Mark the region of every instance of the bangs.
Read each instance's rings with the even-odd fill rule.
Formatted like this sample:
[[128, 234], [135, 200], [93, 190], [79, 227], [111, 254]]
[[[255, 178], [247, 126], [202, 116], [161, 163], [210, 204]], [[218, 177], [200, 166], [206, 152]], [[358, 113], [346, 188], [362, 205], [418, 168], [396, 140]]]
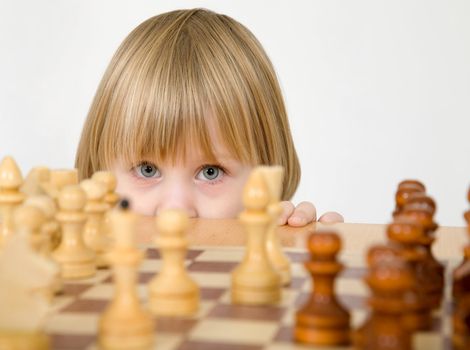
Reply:
[[232, 57], [228, 56], [220, 38], [216, 33], [207, 32], [207, 28], [198, 26], [197, 16], [192, 16], [190, 23], [183, 15], [172, 27], [156, 31], [154, 26], [166, 24], [163, 19], [153, 24], [151, 19], [144, 23], [130, 34], [132, 47], [121, 48], [124, 55], [128, 56], [116, 79], [105, 120], [100, 151], [108, 168], [116, 159], [130, 165], [147, 158], [159, 162], [185, 160], [189, 148], [198, 147], [209, 160], [216, 161], [210, 130], [213, 127], [233, 158], [246, 163], [254, 164], [259, 162], [255, 145], [250, 134], [250, 124], [257, 119], [250, 116], [249, 103], [240, 100], [244, 94], [239, 91], [244, 82], [240, 82], [242, 74], [237, 68]]

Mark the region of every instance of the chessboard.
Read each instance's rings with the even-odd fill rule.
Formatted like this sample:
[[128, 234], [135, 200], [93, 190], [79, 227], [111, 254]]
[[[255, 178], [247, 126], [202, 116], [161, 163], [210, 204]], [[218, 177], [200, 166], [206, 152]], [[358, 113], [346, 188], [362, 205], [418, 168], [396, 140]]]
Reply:
[[[199, 284], [201, 292], [201, 300], [199, 312], [193, 317], [155, 318], [156, 349], [163, 350], [171, 349], [240, 350], [273, 349], [279, 350], [296, 349], [348, 349], [353, 347], [315, 347], [302, 345], [294, 342], [293, 331], [295, 312], [306, 302], [312, 287], [312, 281], [302, 263], [308, 259], [308, 253], [303, 248], [286, 248], [285, 251], [291, 262], [292, 274], [292, 283], [282, 289], [282, 302], [274, 306], [244, 306], [231, 304], [230, 291], [230, 273], [243, 258], [245, 248], [232, 246], [201, 246], [192, 247], [187, 253], [185, 263], [192, 278]], [[63, 293], [54, 299], [52, 311], [48, 318], [45, 331], [50, 337], [52, 349], [96, 349], [98, 321], [102, 313], [112, 298], [114, 291], [111, 270], [99, 270], [94, 278], [65, 282]], [[367, 299], [369, 291], [362, 279], [366, 272], [363, 255], [340, 254], [340, 260], [344, 265], [344, 269], [335, 282], [335, 287], [339, 301], [351, 312], [353, 329], [362, 324], [368, 314]], [[444, 261], [447, 273], [445, 297], [441, 309], [433, 315], [433, 330], [415, 334], [413, 340], [415, 349], [451, 349], [451, 317], [452, 307], [449, 287], [450, 273], [459, 261]], [[147, 252], [138, 272], [138, 291], [144, 306], [147, 301], [147, 284], [159, 270], [161, 266], [161, 258], [158, 250], [149, 246], [141, 248]]]

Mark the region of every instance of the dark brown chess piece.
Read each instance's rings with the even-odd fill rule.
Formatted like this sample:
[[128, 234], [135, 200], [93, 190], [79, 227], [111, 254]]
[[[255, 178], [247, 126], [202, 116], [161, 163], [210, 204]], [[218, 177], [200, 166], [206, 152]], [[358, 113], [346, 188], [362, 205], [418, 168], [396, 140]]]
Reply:
[[403, 208], [407, 201], [410, 196], [414, 193], [425, 193], [424, 185], [420, 183], [415, 183], [416, 180], [405, 180], [400, 183], [397, 189], [395, 196], [395, 209], [392, 216], [399, 214]]
[[434, 233], [438, 226], [434, 221], [432, 209], [424, 207], [418, 203], [408, 203], [403, 208], [400, 215], [410, 219], [421, 226], [424, 232], [424, 236], [421, 241], [421, 245], [426, 253], [426, 258], [424, 263], [420, 265], [418, 272], [422, 276], [419, 278], [423, 278], [429, 281], [427, 293], [433, 309], [439, 308], [443, 296], [444, 286], [444, 267], [434, 256], [431, 249], [435, 239]]
[[[454, 308], [453, 319], [453, 333], [452, 340], [455, 349], [461, 350], [470, 348], [470, 243], [464, 249], [464, 258], [462, 262], [453, 272], [453, 280], [452, 291]], [[467, 233], [470, 238], [470, 210], [468, 210], [464, 213], [464, 217], [467, 223]], [[468, 194], [468, 200], [470, 203], [470, 188]]]
[[318, 232], [310, 235], [308, 241], [308, 248], [311, 256], [309, 261], [305, 262], [305, 266], [312, 276], [314, 288], [308, 301], [296, 314], [296, 322], [294, 330], [294, 334], [295, 340], [300, 342], [317, 345], [342, 345], [350, 343], [350, 317], [349, 313], [338, 301], [334, 292], [334, 280], [343, 267], [341, 263], [336, 260], [336, 256], [341, 247], [341, 242], [339, 237], [336, 233], [330, 232]]
[[369, 272], [365, 279], [371, 291], [371, 295], [368, 301], [371, 311], [369, 317], [363, 325], [353, 333], [353, 338], [354, 344], [357, 349], [374, 350], [378, 349], [385, 350], [406, 350], [411, 349], [411, 332], [401, 323], [405, 307], [404, 296], [405, 292], [411, 288], [413, 284], [413, 278], [412, 273], [407, 264], [397, 257], [397, 251], [390, 247], [382, 246], [370, 248], [368, 255]]
[[405, 261], [410, 268], [413, 275], [413, 285], [405, 294], [405, 307], [407, 311], [403, 317], [403, 322], [411, 331], [422, 330], [429, 330], [432, 326], [431, 308], [430, 301], [426, 294], [428, 281], [419, 273], [420, 269], [426, 258], [426, 253], [420, 245], [420, 243], [424, 236], [422, 228], [417, 224], [403, 216], [397, 216], [395, 220], [387, 228], [387, 234], [391, 245], [397, 249], [401, 258]]

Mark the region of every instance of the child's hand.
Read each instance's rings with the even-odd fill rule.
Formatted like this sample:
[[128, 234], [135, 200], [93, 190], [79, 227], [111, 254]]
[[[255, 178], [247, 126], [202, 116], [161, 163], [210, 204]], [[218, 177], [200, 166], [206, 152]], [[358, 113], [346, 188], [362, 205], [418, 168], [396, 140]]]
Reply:
[[[283, 211], [279, 219], [278, 224], [283, 225], [287, 224], [290, 226], [299, 227], [304, 226], [312, 222], [317, 220], [316, 208], [312, 203], [308, 202], [301, 202], [295, 207], [291, 202], [287, 201], [283, 201], [281, 204]], [[327, 223], [344, 222], [343, 217], [339, 213], [333, 212], [327, 212], [318, 218], [319, 222]]]

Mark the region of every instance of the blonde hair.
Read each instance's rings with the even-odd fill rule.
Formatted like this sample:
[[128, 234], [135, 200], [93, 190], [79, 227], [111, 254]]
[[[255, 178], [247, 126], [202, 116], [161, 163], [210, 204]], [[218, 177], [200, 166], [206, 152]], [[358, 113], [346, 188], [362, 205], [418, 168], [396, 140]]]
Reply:
[[189, 140], [197, 140], [202, 151], [211, 158], [215, 160], [208, 129], [208, 118], [215, 120], [216, 127], [231, 155], [246, 164], [259, 165], [282, 165], [285, 169], [285, 175], [282, 199], [289, 199], [295, 193], [300, 177], [300, 166], [291, 135], [284, 103], [276, 75], [269, 59], [258, 41], [248, 29], [229, 17], [203, 9], [171, 11], [148, 19], [132, 31], [116, 52], [99, 86], [85, 123], [76, 157], [76, 165], [81, 179], [90, 177], [96, 171], [110, 168], [118, 159], [130, 164], [149, 155], [160, 160], [170, 159], [174, 161], [178, 156], [184, 156], [191, 144]]

